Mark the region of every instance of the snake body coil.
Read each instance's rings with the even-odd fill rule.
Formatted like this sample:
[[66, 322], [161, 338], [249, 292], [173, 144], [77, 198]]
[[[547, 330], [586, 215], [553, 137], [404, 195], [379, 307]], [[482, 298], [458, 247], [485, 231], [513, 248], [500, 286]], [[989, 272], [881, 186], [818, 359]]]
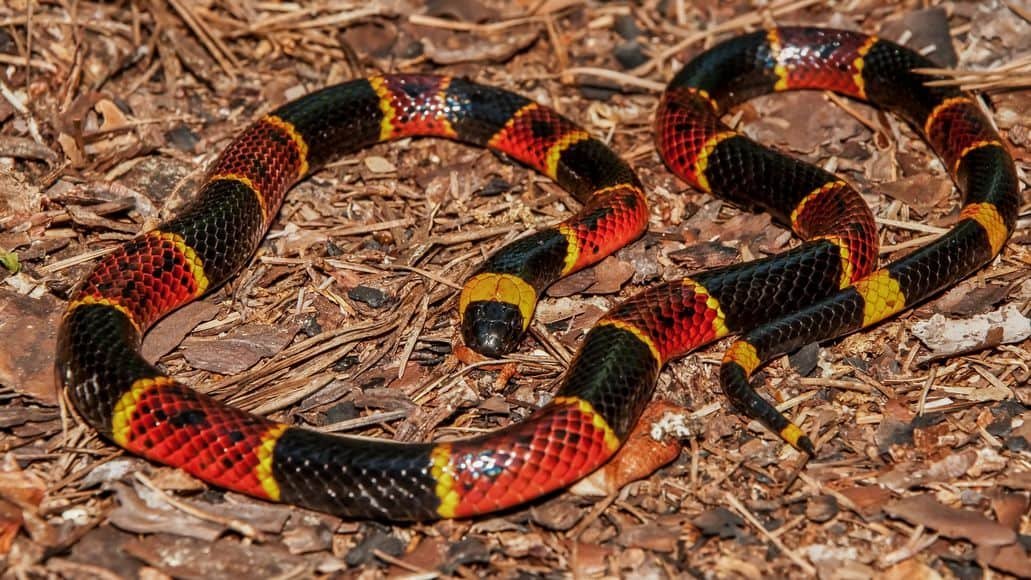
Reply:
[[[728, 350], [720, 376], [729, 397], [749, 415], [763, 421], [796, 447], [812, 453], [811, 441], [751, 389], [747, 379], [763, 361], [788, 349], [869, 326], [960, 280], [997, 255], [1014, 225], [1018, 194], [1014, 165], [1001, 141], [970, 95], [948, 88], [930, 88], [911, 70], [931, 63], [899, 45], [852, 32], [804, 28], [784, 28], [732, 38], [689, 63], [664, 94], [656, 121], [658, 148], [667, 166], [695, 187], [771, 213], [807, 241], [779, 256], [695, 274], [691, 278], [649, 289], [612, 310], [589, 332], [556, 397], [524, 422], [478, 437], [442, 443], [406, 444], [327, 435], [282, 424], [235, 409], [181, 385], [141, 359], [137, 349], [145, 331], [162, 316], [225, 282], [251, 258], [290, 186], [334, 158], [378, 142], [418, 135], [451, 138], [501, 151], [552, 178], [583, 201], [583, 209], [567, 221], [517, 241], [500, 250], [465, 283], [459, 305], [465, 342], [484, 353], [498, 355], [514, 347], [529, 321], [540, 292], [558, 278], [598, 261], [645, 231], [648, 214], [642, 187], [632, 170], [604, 145], [553, 111], [517, 95], [457, 78], [418, 75], [384, 75], [327, 88], [282, 106], [249, 127], [219, 157], [194, 201], [174, 219], [101, 259], [69, 304], [59, 335], [58, 370], [74, 406], [93, 427], [130, 452], [183, 469], [212, 484], [260, 497], [350, 516], [402, 520], [469, 516], [516, 505], [564, 487], [600, 466], [616, 452], [650, 398], [660, 369], [667, 361], [731, 332], [748, 332]], [[759, 94], [798, 88], [826, 89], [871, 102], [896, 113], [920, 130], [968, 196], [959, 222], [938, 241], [885, 268], [876, 271], [877, 237], [872, 214], [855, 191], [831, 174], [762, 147], [721, 124], [719, 113]]]

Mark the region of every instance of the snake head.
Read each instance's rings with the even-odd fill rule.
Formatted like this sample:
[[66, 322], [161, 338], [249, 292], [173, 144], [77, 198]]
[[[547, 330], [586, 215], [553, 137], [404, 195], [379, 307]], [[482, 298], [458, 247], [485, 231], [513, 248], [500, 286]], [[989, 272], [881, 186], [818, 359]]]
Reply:
[[482, 272], [468, 279], [463, 288], [459, 303], [459, 311], [462, 318], [462, 333], [466, 345], [479, 353], [492, 357], [500, 357], [514, 350], [527, 327], [537, 301], [537, 293], [531, 285], [516, 275], [506, 273]]
[[484, 355], [497, 358], [509, 353], [517, 346], [525, 327], [522, 313], [517, 305], [507, 302], [493, 300], [472, 302], [468, 304], [463, 317], [462, 326], [463, 337], [467, 346]]

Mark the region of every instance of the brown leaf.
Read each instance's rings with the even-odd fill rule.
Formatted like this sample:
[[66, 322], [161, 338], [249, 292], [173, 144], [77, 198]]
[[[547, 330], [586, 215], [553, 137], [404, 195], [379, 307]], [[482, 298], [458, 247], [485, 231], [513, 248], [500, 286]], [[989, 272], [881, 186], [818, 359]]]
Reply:
[[675, 551], [679, 537], [679, 528], [672, 528], [659, 525], [655, 523], [649, 523], [624, 529], [616, 539], [619, 544], [627, 548], [637, 547], [652, 551], [670, 553]]
[[234, 374], [253, 367], [260, 359], [277, 354], [291, 341], [298, 331], [298, 325], [279, 326], [256, 323], [249, 323], [233, 329], [226, 336], [212, 340], [208, 339], [188, 340], [184, 343], [183, 354], [189, 364], [194, 367], [222, 374]]
[[141, 354], [146, 361], [152, 364], [176, 347], [198, 324], [211, 320], [219, 311], [219, 307], [209, 301], [199, 301], [184, 306], [163, 319], [146, 335], [141, 348]]
[[123, 532], [112, 526], [102, 525], [91, 530], [72, 546], [68, 560], [92, 566], [100, 565], [122, 578], [138, 578], [142, 580], [146, 577], [140, 573], [143, 563], [127, 554], [121, 549], [125, 542], [132, 540], [135, 536], [129, 533]]
[[332, 544], [332, 531], [320, 523], [312, 525], [300, 525], [290, 528], [282, 534], [282, 542], [292, 554], [300, 554], [323, 551], [329, 549]]
[[1003, 486], [1013, 489], [1031, 490], [1031, 471], [1020, 471], [1001, 478], [997, 480], [997, 484]]
[[397, 168], [394, 164], [385, 158], [380, 156], [371, 155], [364, 157], [363, 161], [368, 170], [376, 174], [391, 173], [396, 172]]
[[992, 567], [1020, 578], [1031, 578], [1031, 554], [1019, 543], [1006, 546], [978, 546], [976, 552], [978, 560], [986, 563]]
[[1024, 514], [1028, 513], [1029, 503], [1029, 498], [1028, 494], [1016, 493], [1004, 493], [992, 499], [992, 508], [999, 523], [1012, 529], [1019, 532], [1021, 520]]
[[580, 521], [585, 514], [585, 510], [567, 499], [560, 497], [540, 505], [533, 506], [530, 511], [530, 516], [533, 521], [549, 530], [558, 531], [565, 531], [570, 529]]
[[870, 516], [879, 512], [884, 506], [886, 502], [895, 495], [891, 490], [878, 486], [855, 486], [838, 491], [844, 496], [850, 500], [858, 512], [865, 516]]
[[444, 43], [437, 44], [428, 38], [423, 39], [424, 55], [430, 60], [438, 64], [454, 64], [483, 61], [504, 62], [510, 59], [516, 54], [532, 45], [540, 36], [540, 29], [534, 29], [523, 31], [513, 31], [501, 38], [495, 38], [488, 40], [481, 38], [474, 38], [464, 46], [453, 47]]
[[906, 12], [903, 16], [883, 26], [879, 36], [895, 41], [901, 40], [904, 34], [908, 39], [905, 45], [927, 56], [939, 66], [948, 67], [955, 67], [959, 61], [952, 42], [952, 37], [946, 12], [941, 6], [925, 9]]
[[903, 491], [919, 485], [926, 485], [930, 483], [952, 482], [966, 474], [971, 467], [977, 462], [978, 454], [972, 450], [967, 450], [962, 452], [948, 454], [943, 458], [925, 467], [918, 467], [909, 463], [897, 465], [894, 469], [877, 477], [878, 483], [896, 491]]
[[393, 565], [387, 572], [388, 577], [397, 577], [410, 574], [413, 567], [420, 570], [437, 570], [445, 564], [450, 543], [439, 537], [429, 537], [423, 539], [413, 550], [400, 559], [411, 567], [404, 567]]
[[1016, 532], [988, 518], [979, 512], [954, 508], [941, 504], [928, 494], [922, 494], [896, 501], [885, 506], [885, 511], [894, 517], [904, 519], [915, 525], [923, 525], [947, 537], [967, 539], [978, 545], [998, 546], [1011, 544], [1017, 540]]
[[880, 184], [879, 189], [889, 197], [900, 200], [910, 207], [924, 214], [934, 208], [947, 199], [951, 194], [953, 187], [952, 181], [946, 178], [934, 176], [928, 173], [922, 173], [896, 181]]
[[610, 255], [592, 269], [595, 271], [595, 281], [590, 287], [586, 289], [586, 293], [593, 294], [609, 294], [618, 292], [621, 288], [634, 274], [634, 268], [630, 263], [622, 261]]
[[21, 469], [13, 455], [7, 453], [4, 457], [3, 463], [0, 467], [0, 498], [7, 500], [23, 509], [35, 512], [42, 501], [47, 489], [46, 483], [35, 473]]
[[453, 19], [464, 22], [486, 22], [499, 16], [497, 10], [487, 6], [477, 0], [427, 0], [426, 5], [426, 14], [436, 17]]
[[692, 244], [682, 249], [671, 252], [667, 255], [673, 261], [683, 265], [691, 271], [704, 270], [723, 266], [734, 263], [740, 259], [740, 253], [738, 249], [715, 241]]
[[215, 580], [238, 580], [242, 578], [305, 577], [312, 573], [307, 562], [299, 556], [292, 555], [273, 545], [244, 544], [230, 539], [224, 539], [216, 542], [159, 534], [127, 542], [123, 550], [165, 573], [175, 577], [200, 578]]
[[566, 277], [549, 286], [546, 292], [548, 296], [558, 298], [570, 296], [582, 293], [596, 283], [597, 279], [597, 273], [595, 268], [587, 268]]
[[341, 34], [342, 38], [360, 54], [364, 56], [372, 56], [380, 58], [388, 56], [398, 40], [398, 30], [391, 22], [373, 22], [365, 22], [345, 27]]
[[608, 568], [607, 559], [614, 554], [614, 548], [592, 543], [576, 542], [571, 549], [570, 563], [571, 567], [577, 573], [586, 577], [592, 577], [599, 576], [605, 573]]
[[54, 355], [56, 351], [56, 330], [63, 313], [63, 304], [48, 293], [38, 299], [0, 289], [0, 342], [5, 348], [0, 349], [0, 384], [8, 385], [18, 392], [51, 404], [57, 404], [57, 392], [54, 377]]
[[966, 317], [987, 312], [1004, 300], [1013, 289], [1004, 284], [981, 284], [975, 279], [966, 281], [950, 290], [939, 299], [932, 302], [928, 305], [929, 309], [936, 313], [947, 314]]
[[123, 128], [129, 125], [129, 121], [119, 107], [112, 101], [106, 98], [98, 101], [94, 106], [97, 111], [103, 116], [103, 121], [98, 131], [101, 132], [108, 132]]
[[213, 541], [226, 531], [225, 527], [208, 521], [202, 520], [172, 507], [158, 497], [155, 492], [141, 486], [135, 488], [117, 481], [114, 485], [119, 505], [108, 515], [111, 524], [125, 531], [143, 534], [164, 533], [195, 538], [209, 542]]

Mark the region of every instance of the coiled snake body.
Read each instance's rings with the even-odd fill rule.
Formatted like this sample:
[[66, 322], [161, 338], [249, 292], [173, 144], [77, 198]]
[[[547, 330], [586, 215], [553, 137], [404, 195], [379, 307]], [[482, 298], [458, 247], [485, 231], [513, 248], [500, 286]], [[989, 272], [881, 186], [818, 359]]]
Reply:
[[[547, 175], [582, 200], [583, 208], [569, 220], [503, 247], [466, 282], [459, 301], [463, 338], [471, 347], [493, 356], [513, 349], [528, 324], [539, 294], [556, 279], [594, 263], [644, 232], [649, 216], [642, 187], [631, 168], [599, 141], [553, 111], [520, 96], [458, 78], [417, 75], [383, 75], [326, 88], [285, 105], [251, 125], [219, 156], [194, 201], [175, 218], [102, 258], [71, 300], [59, 333], [58, 372], [76, 409], [98, 431], [130, 452], [183, 469], [213, 485], [346, 516], [405, 520], [468, 516], [517, 505], [568, 485], [605, 463], [617, 451], [649, 399], [664, 363], [729, 333], [746, 333], [726, 352], [720, 379], [730, 400], [798, 448], [812, 454], [812, 442], [749, 386], [749, 376], [766, 360], [797, 347], [869, 326], [957, 282], [996, 256], [1014, 227], [1019, 194], [1014, 166], [1006, 148], [969, 93], [928, 85], [912, 69], [931, 65], [924, 57], [895, 44], [854, 32], [807, 28], [781, 28], [734, 37], [697, 57], [678, 74], [662, 97], [656, 120], [657, 148], [668, 167], [698, 190], [713, 192], [743, 206], [763, 208], [807, 241], [784, 254], [706, 272], [648, 289], [613, 309], [588, 333], [555, 398], [525, 421], [479, 437], [439, 443], [406, 444], [322, 434], [251, 415], [189, 389], [142, 360], [137, 350], [144, 332], [159, 318], [225, 282], [250, 259], [290, 187], [333, 158], [384, 141], [410, 136], [441, 136], [495, 149]], [[869, 102], [900, 115], [927, 139], [967, 197], [958, 222], [940, 239], [881, 269], [876, 269], [877, 237], [873, 217], [857, 193], [836, 176], [768, 149], [725, 127], [718, 115], [756, 94], [803, 88], [826, 89]]]

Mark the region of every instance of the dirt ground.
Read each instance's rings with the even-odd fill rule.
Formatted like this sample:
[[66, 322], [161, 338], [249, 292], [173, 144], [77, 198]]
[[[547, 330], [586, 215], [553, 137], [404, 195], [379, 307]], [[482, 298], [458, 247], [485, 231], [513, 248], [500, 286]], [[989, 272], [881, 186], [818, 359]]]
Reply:
[[[96, 258], [168, 217], [191, 196], [213, 157], [250, 121], [293, 98], [329, 84], [378, 72], [417, 71], [462, 75], [548, 103], [608, 143], [638, 169], [651, 201], [650, 232], [606, 261], [551, 288], [528, 337], [507, 364], [484, 365], [457, 345], [457, 285], [486, 254], [526, 232], [562, 219], [578, 204], [547, 179], [496, 154], [441, 140], [404, 140], [341, 159], [293, 189], [252, 262], [224, 288], [166, 318], [144, 343], [145, 355], [183, 382], [244, 409], [297, 425], [409, 442], [478, 434], [522, 419], [548, 399], [586, 331], [608, 308], [649, 285], [711, 267], [780, 252], [798, 243], [785, 228], [687, 187], [664, 168], [653, 147], [652, 117], [663, 86], [686, 60], [725, 37], [772, 24], [818, 24], [861, 30], [909, 44], [951, 70], [955, 82], [978, 90], [1014, 153], [1026, 189], [1031, 170], [1031, 5], [1024, 0], [946, 1], [748, 1], [405, 0], [272, 3], [252, 0], [132, 0], [112, 3], [6, 0], [0, 6], [0, 572], [2, 578], [472, 577], [689, 577], [960, 578], [1031, 577], [1031, 321], [1031, 204], [1025, 189], [1017, 231], [997, 260], [952, 290], [872, 329], [780, 358], [760, 372], [761, 389], [813, 437], [819, 451], [810, 461], [731, 409], [718, 389], [718, 366], [726, 341], [666, 366], [655, 398], [688, 427], [645, 452], [669, 455], [637, 481], [584, 486], [497, 516], [411, 525], [351, 521], [216, 490], [178, 471], [134, 458], [101, 439], [62, 401], [53, 377], [54, 335], [66, 299]], [[883, 263], [932, 240], [956, 220], [962, 200], [939, 161], [904, 122], [864, 105], [821, 92], [763, 96], [735, 110], [727, 119], [752, 137], [837, 172], [864, 192], [879, 221]]]

